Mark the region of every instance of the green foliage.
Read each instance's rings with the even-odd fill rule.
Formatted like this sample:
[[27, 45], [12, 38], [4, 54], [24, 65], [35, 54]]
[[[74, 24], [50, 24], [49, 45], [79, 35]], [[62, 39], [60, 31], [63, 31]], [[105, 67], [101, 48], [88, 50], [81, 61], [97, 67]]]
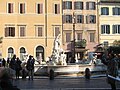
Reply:
[[113, 42], [113, 46], [120, 46], [120, 40], [116, 40]]
[[78, 47], [86, 47], [86, 42], [88, 42], [84, 39], [80, 40], [76, 42], [75, 41], [75, 46]]

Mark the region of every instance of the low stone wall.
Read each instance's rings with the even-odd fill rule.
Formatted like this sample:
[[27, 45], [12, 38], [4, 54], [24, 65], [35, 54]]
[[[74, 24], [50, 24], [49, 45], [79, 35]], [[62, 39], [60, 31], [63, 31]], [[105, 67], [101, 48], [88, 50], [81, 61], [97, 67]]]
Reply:
[[49, 71], [52, 69], [55, 73], [55, 75], [59, 75], [72, 74], [77, 74], [81, 72], [85, 72], [85, 69], [88, 68], [89, 68], [91, 72], [95, 72], [102, 71], [100, 72], [106, 71], [106, 66], [104, 65], [90, 65], [88, 64], [84, 65], [78, 64], [80, 65], [68, 65], [64, 66], [60, 65], [52, 66], [53, 65], [49, 66], [43, 65], [44, 66], [40, 65], [35, 65], [35, 74], [40, 75], [49, 75]]

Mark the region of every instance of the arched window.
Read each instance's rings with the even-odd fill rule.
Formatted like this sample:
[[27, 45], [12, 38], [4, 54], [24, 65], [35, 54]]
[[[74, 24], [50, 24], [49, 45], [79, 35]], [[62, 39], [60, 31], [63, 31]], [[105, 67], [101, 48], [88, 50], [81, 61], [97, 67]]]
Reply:
[[37, 60], [44, 60], [44, 48], [42, 46], [38, 46], [36, 49], [36, 56]]
[[12, 57], [14, 53], [14, 49], [11, 47], [9, 47], [8, 50], [8, 58], [11, 58]]
[[25, 48], [23, 47], [21, 47], [20, 50], [20, 60], [23, 60], [24, 56], [26, 52]]

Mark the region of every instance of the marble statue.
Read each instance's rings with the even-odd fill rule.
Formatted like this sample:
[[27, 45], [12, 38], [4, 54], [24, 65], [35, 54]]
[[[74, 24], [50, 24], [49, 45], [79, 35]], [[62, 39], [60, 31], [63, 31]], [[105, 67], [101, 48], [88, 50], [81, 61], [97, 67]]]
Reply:
[[60, 34], [55, 38], [54, 42], [53, 49], [51, 57], [50, 63], [52, 63], [52, 65], [67, 65], [66, 62], [66, 55], [64, 53], [63, 49], [61, 47], [61, 42], [60, 37], [61, 35]]

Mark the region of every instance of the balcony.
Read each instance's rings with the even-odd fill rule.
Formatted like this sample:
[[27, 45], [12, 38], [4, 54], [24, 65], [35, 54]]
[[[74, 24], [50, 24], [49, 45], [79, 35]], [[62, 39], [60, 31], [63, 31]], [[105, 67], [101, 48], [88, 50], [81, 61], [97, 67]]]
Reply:
[[84, 39], [80, 39], [82, 40], [75, 41], [75, 48], [85, 48], [86, 46], [86, 42], [88, 42]]
[[100, 0], [101, 3], [120, 3], [120, 0]]

